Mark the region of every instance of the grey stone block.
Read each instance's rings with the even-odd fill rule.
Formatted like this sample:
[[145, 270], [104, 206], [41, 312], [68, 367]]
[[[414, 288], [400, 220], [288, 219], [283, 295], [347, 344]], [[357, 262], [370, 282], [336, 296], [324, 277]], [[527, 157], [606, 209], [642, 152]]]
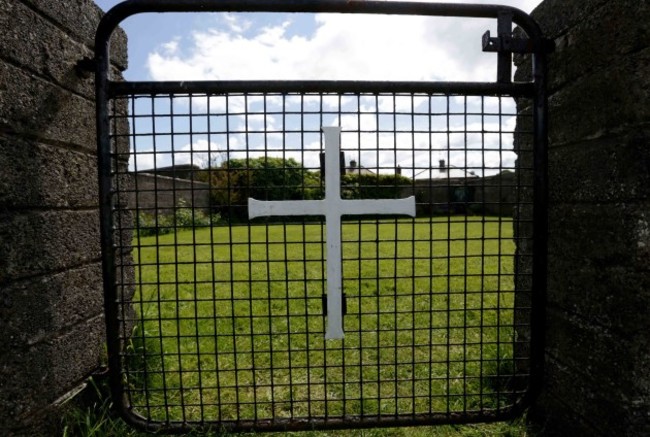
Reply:
[[577, 2], [568, 2], [564, 0], [545, 0], [533, 11], [532, 17], [538, 21], [544, 31], [549, 35], [559, 35], [567, 32], [568, 29], [572, 28], [595, 14], [604, 5], [609, 2], [606, 0], [585, 0]]
[[13, 138], [0, 134], [0, 168], [4, 168], [0, 175], [0, 204], [7, 208], [51, 207], [64, 208], [98, 207], [97, 160], [96, 156], [18, 138]]
[[[615, 65], [627, 62], [634, 53], [639, 53], [650, 46], [650, 6], [646, 2], [626, 1], [606, 2], [589, 16], [585, 16], [556, 41], [556, 53], [550, 57], [549, 69], [553, 72], [550, 84], [551, 89], [556, 89], [568, 83], [580, 80], [596, 71], [603, 69], [608, 69]], [[639, 25], [629, 25], [635, 22]]]
[[585, 267], [585, 260], [575, 259], [558, 260], [553, 258], [549, 267], [555, 273], [550, 277], [548, 296], [552, 304], [613, 330], [623, 335], [632, 335], [642, 329], [650, 330], [650, 322], [647, 318], [650, 308], [650, 280], [647, 272], [635, 270], [625, 266], [597, 268]]
[[0, 101], [0, 126], [4, 125], [10, 133], [36, 138], [49, 143], [63, 143], [95, 152], [96, 148], [95, 118], [94, 116], [95, 106], [93, 101], [75, 95], [60, 87], [49, 83], [8, 64], [0, 62], [0, 78], [4, 84], [3, 97]]
[[[600, 428], [603, 421], [611, 422], [613, 429], [618, 421], [609, 414], [618, 414], [621, 410], [606, 399], [599, 399], [592, 391], [594, 387], [591, 382], [584, 379], [565, 364], [552, 357], [547, 356], [544, 389], [535, 405], [529, 409], [527, 416], [529, 423], [534, 423], [532, 436], [557, 437], [569, 436], [584, 437], [606, 436]], [[600, 409], [605, 410], [605, 415], [600, 415]]]
[[[582, 418], [581, 428], [587, 430], [591, 428], [598, 430], [596, 435], [610, 435], [615, 429], [616, 435], [630, 436], [645, 435], [640, 431], [647, 430], [647, 409], [644, 414], [639, 415], [639, 407], [649, 400], [647, 389], [643, 382], [648, 376], [647, 364], [650, 359], [649, 342], [642, 332], [632, 338], [625, 338], [589, 321], [562, 311], [552, 310], [548, 312], [547, 324], [554, 327], [547, 332], [547, 364], [546, 384], [547, 392], [569, 405], [574, 414]], [[544, 405], [552, 414], [558, 411], [559, 402]]]
[[24, 70], [34, 73], [55, 83], [64, 88], [92, 99], [94, 95], [94, 87], [92, 79], [79, 77], [75, 69], [77, 62], [85, 57], [89, 59], [93, 57], [92, 51], [87, 46], [72, 39], [62, 30], [20, 2], [0, 2], [0, 26], [3, 30], [3, 35], [0, 39], [0, 51], [12, 64], [20, 66]]
[[[40, 0], [21, 0], [25, 3], [36, 9], [53, 21], [65, 29], [68, 34], [83, 42], [90, 48], [94, 47], [94, 39], [98, 24], [104, 14], [102, 10], [91, 0], [62, 1]], [[117, 29], [111, 41], [112, 51], [112, 62], [122, 70], [126, 69], [128, 65], [126, 48], [127, 44], [127, 40], [126, 35], [123, 30]]]
[[[96, 153], [97, 144], [94, 101], [83, 98], [64, 89], [27, 73], [7, 63], [0, 62], [0, 86], [5, 87], [2, 91], [3, 97], [0, 101], [0, 127], [7, 135], [16, 136], [49, 144], [66, 146], [85, 149], [90, 153]], [[129, 144], [126, 139], [119, 143], [119, 153], [128, 156]], [[121, 127], [126, 128], [127, 124], [122, 122]]]
[[650, 244], [650, 234], [647, 230], [648, 218], [648, 203], [643, 203], [606, 203], [601, 204], [572, 204], [552, 205], [549, 214], [550, 229], [549, 242], [549, 256], [552, 262], [562, 263], [566, 260], [581, 259], [585, 268], [600, 269], [606, 267], [620, 267], [625, 266], [642, 271], [647, 271], [649, 263], [648, 248]]
[[[555, 39], [555, 52], [549, 56], [550, 86], [551, 90], [555, 90], [573, 82], [580, 80], [598, 70], [607, 69], [622, 62], [626, 62], [630, 55], [640, 52], [650, 45], [650, 7], [647, 3], [628, 0], [612, 2], [597, 0], [582, 2], [569, 2], [557, 0], [546, 0], [531, 14], [540, 24], [544, 32]], [[530, 64], [527, 56], [516, 56], [515, 60], [518, 70], [515, 75], [516, 80], [530, 80]]]
[[0, 284], [20, 278], [43, 274], [90, 263], [100, 258], [99, 235], [99, 211], [58, 211], [37, 211], [21, 213], [0, 213], [0, 239], [3, 243], [0, 247]]
[[0, 355], [27, 345], [32, 346], [40, 342], [48, 340], [54, 333], [61, 332], [83, 321], [103, 314], [103, 284], [99, 279], [102, 275], [101, 266], [98, 262], [90, 265], [49, 275], [41, 276], [14, 282], [0, 288], [0, 317], [3, 321], [3, 334], [0, 338]]
[[605, 70], [598, 70], [580, 80], [573, 82], [552, 95], [549, 100], [550, 123], [552, 127], [549, 134], [551, 147], [556, 147], [587, 139], [592, 139], [618, 133], [622, 127], [640, 126], [650, 118], [650, 108], [646, 105], [640, 105], [639, 102], [647, 101], [650, 97], [650, 49], [647, 49]]
[[11, 353], [0, 356], [0, 379], [3, 383], [0, 401], [0, 435], [26, 435], [34, 429], [39, 429], [46, 435], [56, 435], [55, 431], [51, 428], [44, 430], [40, 426], [44, 418], [51, 414], [51, 403], [79, 384], [86, 377], [102, 364], [102, 360], [105, 340], [105, 325], [102, 316], [97, 316], [76, 325], [65, 332], [53, 333], [49, 339], [34, 345], [12, 350]]
[[639, 128], [613, 136], [579, 142], [568, 147], [550, 149], [549, 155], [549, 181], [551, 202], [563, 203], [580, 202], [598, 203], [617, 202], [638, 202], [647, 201], [650, 196], [650, 148], [646, 147], [650, 140], [650, 128]]

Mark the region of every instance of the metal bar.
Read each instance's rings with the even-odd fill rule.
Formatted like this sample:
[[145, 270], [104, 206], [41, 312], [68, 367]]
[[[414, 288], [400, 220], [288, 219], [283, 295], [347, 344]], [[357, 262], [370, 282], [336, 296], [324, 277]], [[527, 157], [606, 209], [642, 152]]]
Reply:
[[533, 102], [534, 146], [533, 156], [534, 160], [534, 193], [533, 201], [534, 205], [533, 220], [533, 277], [531, 325], [531, 386], [526, 401], [530, 401], [540, 394], [542, 387], [544, 370], [545, 350], [546, 302], [547, 285], [548, 251], [547, 245], [548, 239], [548, 108], [547, 75], [547, 54], [543, 52], [534, 55], [532, 60], [535, 89], [535, 97]]
[[[343, 430], [352, 428], [359, 429], [437, 425], [449, 424], [453, 425], [460, 424], [491, 423], [516, 419], [520, 414], [517, 409], [510, 411], [485, 411], [476, 416], [467, 416], [462, 413], [448, 413], [416, 414], [405, 417], [398, 415], [365, 416], [361, 418], [335, 418], [291, 419], [287, 418], [229, 421], [223, 421], [219, 423], [219, 429], [228, 432], [276, 432], [322, 430]], [[196, 431], [196, 427], [186, 423], [173, 421], [166, 423], [152, 423], [136, 418], [133, 424], [152, 433], [169, 434], [184, 434], [189, 432]]]
[[[497, 70], [497, 83], [510, 83], [512, 80], [512, 52], [502, 46], [501, 49], [498, 53]], [[512, 11], [504, 11], [499, 13], [498, 18], [497, 30], [498, 36], [502, 42], [506, 41], [512, 38]]]
[[262, 92], [283, 94], [288, 93], [347, 93], [351, 94], [370, 93], [404, 93], [441, 94], [474, 96], [505, 95], [516, 97], [531, 97], [534, 92], [534, 85], [530, 83], [494, 83], [472, 82], [407, 82], [403, 81], [387, 82], [352, 81], [322, 81], [311, 80], [307, 81], [196, 81], [186, 82], [182, 81], [150, 82], [109, 82], [109, 93], [110, 97], [124, 96], [138, 94], [188, 94], [199, 93], [213, 95], [233, 93], [258, 93]]
[[121, 21], [135, 14], [155, 12], [269, 12], [292, 13], [349, 13], [434, 16], [445, 17], [497, 18], [499, 13], [506, 10], [512, 12], [514, 23], [520, 26], [531, 38], [534, 52], [543, 52], [545, 46], [539, 26], [528, 14], [514, 7], [497, 5], [459, 4], [412, 2], [390, 2], [355, 0], [222, 0], [127, 0], [108, 11], [99, 25], [98, 37], [107, 41], [113, 31]]
[[113, 205], [111, 193], [112, 185], [109, 99], [108, 92], [109, 57], [108, 52], [108, 40], [97, 45], [95, 57], [97, 70], [95, 82], [96, 102], [96, 119], [98, 154], [98, 175], [102, 264], [103, 285], [108, 359], [110, 388], [112, 397], [120, 407], [124, 405], [124, 390], [120, 370], [122, 366], [120, 358], [120, 341], [116, 333], [120, 332], [119, 311], [117, 299], [115, 250], [113, 246]]

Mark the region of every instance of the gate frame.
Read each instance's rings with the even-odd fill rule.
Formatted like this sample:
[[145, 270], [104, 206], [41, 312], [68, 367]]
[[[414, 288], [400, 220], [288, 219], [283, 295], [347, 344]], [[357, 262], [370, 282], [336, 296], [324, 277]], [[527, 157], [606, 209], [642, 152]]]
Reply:
[[[95, 40], [95, 58], [91, 61], [95, 74], [101, 245], [110, 391], [116, 409], [128, 424], [147, 431], [181, 433], [197, 429], [184, 422], [154, 423], [133, 413], [128, 405], [121, 379], [120, 341], [117, 335], [120, 329], [113, 234], [114, 225], [111, 192], [113, 173], [111, 166], [110, 111], [108, 103], [111, 98], [137, 92], [150, 93], [195, 93], [255, 92], [263, 88], [267, 92], [377, 93], [384, 92], [426, 93], [521, 97], [531, 98], [533, 108], [533, 228], [531, 308], [530, 319], [530, 367], [529, 387], [520, 400], [504, 413], [491, 416], [483, 414], [471, 418], [453, 412], [440, 418], [433, 416], [425, 420], [397, 419], [383, 420], [379, 416], [375, 422], [329, 421], [325, 423], [302, 421], [294, 423], [278, 421], [257, 429], [254, 421], [242, 421], [236, 431], [262, 431], [359, 428], [486, 422], [505, 420], [519, 416], [541, 392], [544, 367], [544, 343], [547, 278], [548, 194], [547, 154], [548, 134], [547, 55], [553, 50], [552, 42], [545, 39], [539, 26], [528, 14], [512, 6], [492, 5], [344, 0], [127, 0], [114, 7], [105, 14], [98, 27]], [[135, 14], [165, 12], [249, 12], [366, 14], [469, 18], [493, 18], [499, 20], [498, 38], [491, 38], [488, 31], [483, 37], [483, 50], [499, 52], [497, 82], [457, 82], [359, 81], [349, 80], [327, 81], [306, 80], [298, 81], [173, 81], [159, 82], [149, 81], [115, 82], [110, 80], [110, 38], [122, 21]], [[512, 83], [510, 77], [512, 53], [532, 53], [532, 82]], [[502, 25], [504, 18], [524, 30], [528, 40], [515, 40]], [[212, 422], [201, 422], [201, 427], [211, 429]]]

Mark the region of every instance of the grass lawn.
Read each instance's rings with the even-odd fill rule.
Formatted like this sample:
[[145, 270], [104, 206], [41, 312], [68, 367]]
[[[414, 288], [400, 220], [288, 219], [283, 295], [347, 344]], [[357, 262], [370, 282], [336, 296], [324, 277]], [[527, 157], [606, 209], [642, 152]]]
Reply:
[[[343, 286], [347, 299], [344, 340], [324, 340], [323, 295], [325, 291], [324, 227], [318, 222], [295, 224], [262, 224], [197, 228], [160, 236], [135, 238], [136, 292], [134, 297], [136, 326], [125, 360], [126, 384], [132, 407], [138, 414], [155, 421], [228, 421], [282, 418], [448, 414], [504, 408], [514, 399], [503, 383], [513, 369], [513, 261], [512, 220], [488, 217], [438, 218], [343, 222]], [[383, 429], [348, 435], [395, 435]], [[433, 435], [411, 430], [407, 435]]]

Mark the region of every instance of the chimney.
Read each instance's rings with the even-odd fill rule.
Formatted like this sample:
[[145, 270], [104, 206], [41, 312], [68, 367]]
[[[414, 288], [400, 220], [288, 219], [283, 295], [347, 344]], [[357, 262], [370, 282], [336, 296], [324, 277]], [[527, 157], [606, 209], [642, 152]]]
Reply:
[[351, 169], [355, 169], [357, 165], [357, 162], [355, 160], [351, 160], [350, 163], [350, 167]]
[[440, 159], [442, 160], [439, 160], [439, 169], [440, 173], [446, 173], [447, 171], [446, 162], [444, 159]]

